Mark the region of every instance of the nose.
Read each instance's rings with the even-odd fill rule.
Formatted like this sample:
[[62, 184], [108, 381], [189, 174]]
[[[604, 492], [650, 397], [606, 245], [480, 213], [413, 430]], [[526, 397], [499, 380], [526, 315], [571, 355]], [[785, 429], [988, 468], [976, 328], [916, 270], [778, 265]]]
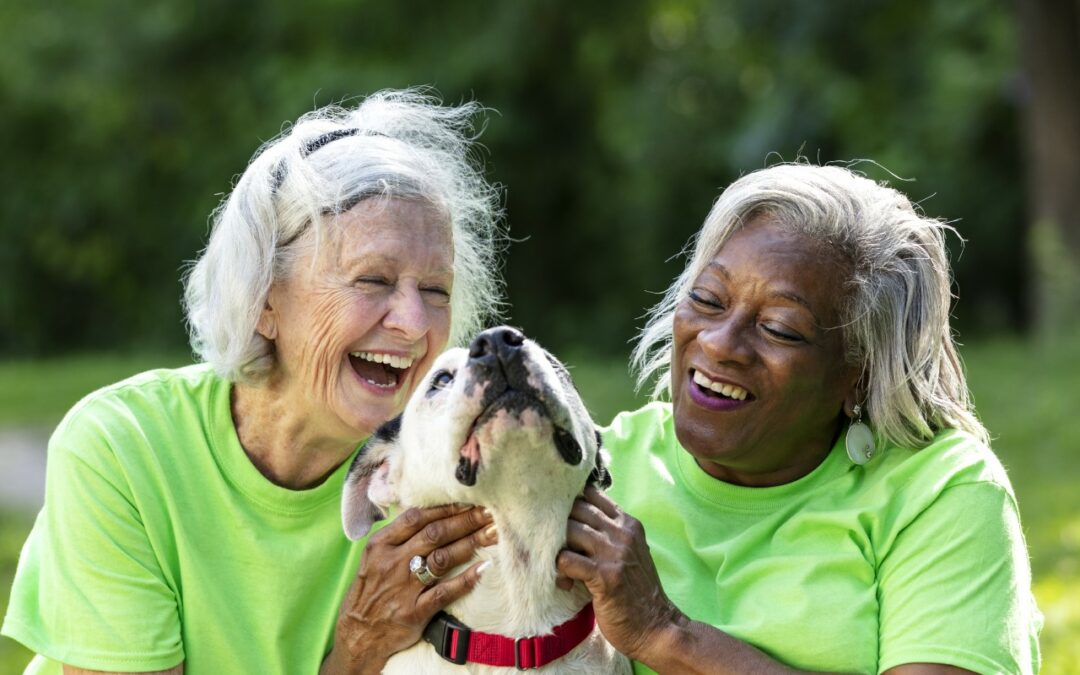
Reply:
[[505, 365], [520, 358], [525, 336], [519, 331], [506, 325], [482, 331], [471, 343], [469, 349], [469, 357], [471, 361], [477, 361], [481, 363], [493, 365], [497, 362]]
[[397, 332], [407, 340], [412, 341], [418, 340], [428, 332], [431, 324], [431, 320], [428, 314], [428, 308], [418, 288], [400, 287], [395, 290], [391, 299], [389, 308], [384, 318], [383, 323], [386, 328]]
[[713, 323], [698, 333], [697, 340], [706, 356], [713, 361], [719, 363], [725, 362], [743, 364], [750, 363], [753, 359], [752, 338], [747, 329], [752, 329], [753, 320], [732, 315]]

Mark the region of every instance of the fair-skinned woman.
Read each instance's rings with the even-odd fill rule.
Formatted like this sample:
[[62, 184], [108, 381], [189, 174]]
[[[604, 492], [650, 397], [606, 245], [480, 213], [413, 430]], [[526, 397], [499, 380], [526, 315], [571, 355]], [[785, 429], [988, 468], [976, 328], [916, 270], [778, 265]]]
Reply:
[[143, 374], [89, 395], [70, 412], [50, 440], [46, 503], [24, 550], [3, 631], [38, 653], [26, 673], [156, 672], [161, 673], [377, 673], [389, 655], [415, 642], [430, 617], [476, 585], [480, 568], [425, 586], [408, 570], [411, 557], [424, 556], [434, 576], [470, 561], [477, 548], [496, 541], [490, 519], [483, 511], [459, 505], [407, 511], [371, 537], [364, 552], [341, 533], [339, 497], [348, 460], [378, 425], [400, 412], [419, 378], [448, 343], [468, 338], [497, 307], [501, 287], [495, 273], [497, 196], [469, 157], [471, 120], [478, 107], [445, 108], [417, 92], [381, 92], [351, 110], [328, 108], [307, 115], [257, 154], [215, 216], [209, 244], [187, 278], [186, 301], [193, 345], [206, 364]]
[[949, 326], [950, 279], [941, 223], [920, 216], [904, 196], [842, 168], [783, 164], [738, 179], [717, 201], [697, 238], [691, 261], [652, 315], [634, 354], [642, 382], [655, 375], [672, 400], [618, 416], [605, 434], [614, 484], [608, 496], [591, 489], [573, 506], [566, 549], [557, 561], [560, 573], [589, 587], [603, 634], [619, 649], [636, 660], [636, 672], [697, 673], [885, 672], [894, 675], [1036, 672], [1038, 665], [1037, 634], [1042, 621], [1030, 595], [1030, 572], [1011, 487], [972, 411]]

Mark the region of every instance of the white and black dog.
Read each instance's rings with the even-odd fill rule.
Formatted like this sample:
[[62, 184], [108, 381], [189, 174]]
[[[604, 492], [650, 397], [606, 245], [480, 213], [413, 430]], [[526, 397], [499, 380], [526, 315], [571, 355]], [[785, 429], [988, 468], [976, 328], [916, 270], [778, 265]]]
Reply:
[[432, 620], [422, 641], [391, 658], [383, 673], [496, 673], [538, 667], [542, 672], [571, 674], [630, 673], [629, 662], [612, 648], [595, 625], [589, 594], [579, 582], [569, 592], [556, 588], [555, 558], [566, 541], [567, 520], [573, 502], [589, 481], [606, 487], [610, 482], [602, 461], [598, 433], [564, 366], [545, 350], [513, 328], [499, 327], [482, 332], [469, 346], [444, 352], [412, 395], [403, 413], [378, 429], [350, 466], [343, 495], [343, 521], [347, 535], [355, 540], [368, 532], [374, 520], [384, 517], [390, 507], [427, 506], [457, 502], [486, 506], [493, 515], [499, 542], [478, 552], [476, 559], [493, 561], [474, 590]]

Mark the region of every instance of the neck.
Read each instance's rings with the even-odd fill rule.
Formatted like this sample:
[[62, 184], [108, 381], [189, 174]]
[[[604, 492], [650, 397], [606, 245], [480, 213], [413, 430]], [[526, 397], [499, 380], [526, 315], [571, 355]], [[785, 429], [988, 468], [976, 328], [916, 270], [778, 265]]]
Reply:
[[498, 533], [498, 544], [480, 551], [477, 559], [492, 560], [491, 565], [476, 588], [467, 596], [451, 605], [448, 611], [474, 630], [496, 633], [515, 638], [542, 634], [572, 617], [589, 601], [589, 594], [579, 582], [568, 592], [556, 587], [555, 559], [565, 544], [566, 527], [572, 498], [561, 505], [552, 503], [551, 496], [539, 492], [524, 499], [520, 492], [505, 499], [494, 499], [488, 506], [493, 515]]
[[280, 486], [296, 490], [312, 488], [324, 482], [350, 455], [360, 440], [336, 438], [319, 433], [307, 418], [280, 393], [271, 381], [263, 385], [246, 385], [238, 383], [233, 386], [231, 402], [232, 417], [239, 441], [253, 465], [270, 481]]

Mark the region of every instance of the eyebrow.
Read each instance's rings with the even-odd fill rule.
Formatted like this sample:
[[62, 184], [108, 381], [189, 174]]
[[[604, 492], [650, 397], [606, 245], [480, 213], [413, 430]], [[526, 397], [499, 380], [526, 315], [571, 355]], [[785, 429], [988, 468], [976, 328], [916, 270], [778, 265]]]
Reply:
[[[778, 291], [770, 291], [767, 297], [784, 299], [804, 307], [811, 315], [818, 326], [823, 325], [820, 318], [814, 310], [810, 303], [803, 297], [793, 292], [780, 290]], [[728, 269], [722, 263], [711, 261], [706, 266], [715, 270], [728, 280], [730, 281], [732, 277]]]

